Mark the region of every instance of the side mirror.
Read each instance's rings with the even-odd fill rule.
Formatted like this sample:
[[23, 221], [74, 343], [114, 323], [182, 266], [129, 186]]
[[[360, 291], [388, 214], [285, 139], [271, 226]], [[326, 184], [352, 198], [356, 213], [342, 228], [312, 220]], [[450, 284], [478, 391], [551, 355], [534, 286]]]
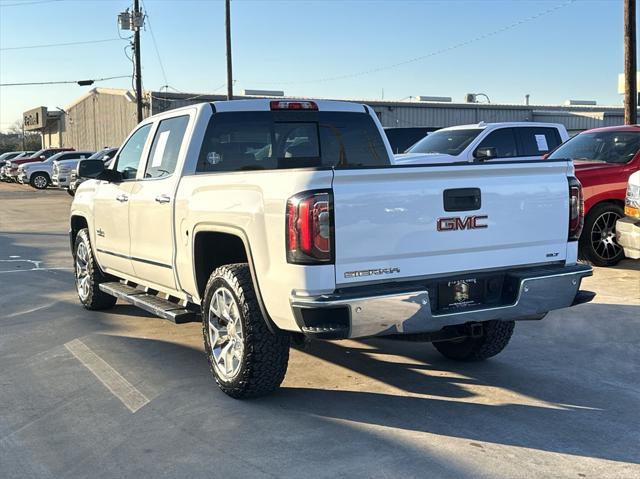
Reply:
[[477, 160], [482, 161], [490, 160], [498, 158], [497, 149], [494, 147], [481, 147], [475, 150], [474, 156]]
[[38, 158], [41, 160], [46, 160], [46, 156], [44, 155], [42, 155]]

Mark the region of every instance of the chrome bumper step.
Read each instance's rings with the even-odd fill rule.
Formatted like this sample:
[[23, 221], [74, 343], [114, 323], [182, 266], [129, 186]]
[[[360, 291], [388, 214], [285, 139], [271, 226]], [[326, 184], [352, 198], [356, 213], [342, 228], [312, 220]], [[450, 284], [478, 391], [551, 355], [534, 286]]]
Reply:
[[179, 304], [149, 293], [130, 285], [119, 282], [108, 282], [99, 285], [100, 290], [110, 295], [134, 305], [159, 317], [173, 322], [179, 324], [191, 322], [200, 322], [199, 315], [195, 312]]

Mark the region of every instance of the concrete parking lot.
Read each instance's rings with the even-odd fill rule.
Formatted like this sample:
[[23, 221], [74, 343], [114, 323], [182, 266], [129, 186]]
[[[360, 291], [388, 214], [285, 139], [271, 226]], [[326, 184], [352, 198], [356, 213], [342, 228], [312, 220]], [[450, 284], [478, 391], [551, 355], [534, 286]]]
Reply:
[[[510, 346], [498, 357], [481, 364], [460, 364], [443, 359], [429, 344], [379, 339], [375, 340], [314, 343], [303, 349], [293, 349], [284, 387], [272, 397], [242, 402], [231, 399], [217, 389], [204, 359], [200, 325], [173, 325], [123, 303], [106, 312], [88, 312], [77, 303], [67, 233], [67, 216], [71, 199], [64, 191], [36, 191], [27, 186], [0, 183], [0, 472], [2, 478], [225, 477], [376, 477], [526, 478], [535, 477], [602, 478], [640, 478], [640, 262], [624, 261], [614, 268], [597, 270], [582, 286], [598, 293], [595, 302], [548, 315], [544, 321], [519, 323]], [[105, 373], [131, 389], [112, 391], [100, 379]]]

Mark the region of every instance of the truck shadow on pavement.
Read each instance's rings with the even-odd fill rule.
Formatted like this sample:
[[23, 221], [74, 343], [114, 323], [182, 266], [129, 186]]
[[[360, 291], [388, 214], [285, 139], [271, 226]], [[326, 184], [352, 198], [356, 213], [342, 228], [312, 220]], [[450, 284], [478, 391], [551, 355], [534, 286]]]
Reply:
[[[292, 359], [288, 374], [297, 376], [273, 396], [251, 401], [233, 401], [216, 389], [208, 373], [202, 351], [162, 341], [110, 336], [108, 341], [122, 343], [117, 349], [130, 351], [144, 370], [165, 386], [157, 399], [175, 394], [182, 395], [187, 373], [190, 395], [188, 400], [196, 411], [210, 409], [212, 404], [233, 410], [235, 421], [250, 430], [268, 419], [283, 421], [283, 411], [287, 411], [287, 429], [299, 430], [311, 418], [325, 422], [388, 428], [464, 439], [481, 448], [477, 441], [572, 455], [633, 463], [640, 463], [636, 447], [640, 440], [637, 410], [639, 403], [637, 391], [631, 386], [619, 385], [621, 378], [592, 377], [557, 363], [547, 363], [548, 358], [538, 358], [543, 362], [531, 366], [519, 361], [517, 353], [480, 364], [459, 364], [443, 359], [427, 344], [377, 339], [363, 341], [354, 347], [336, 342], [314, 342]], [[351, 383], [335, 377], [351, 370]], [[306, 380], [304, 368], [314, 368], [312, 379]], [[405, 362], [389, 362], [386, 357], [406, 358]], [[312, 387], [319, 377], [324, 388]], [[217, 425], [201, 423], [203, 430]], [[535, 348], [535, 344], [525, 344], [526, 348]]]

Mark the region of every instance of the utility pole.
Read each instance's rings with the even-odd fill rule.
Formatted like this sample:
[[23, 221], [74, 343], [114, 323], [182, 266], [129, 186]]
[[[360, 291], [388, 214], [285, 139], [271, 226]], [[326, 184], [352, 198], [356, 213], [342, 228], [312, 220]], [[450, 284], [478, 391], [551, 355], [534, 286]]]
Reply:
[[636, 41], [636, 0], [624, 0], [624, 65], [625, 83], [624, 106], [624, 116], [625, 124], [637, 124], [637, 109], [638, 103], [637, 76]]
[[230, 8], [230, 0], [225, 0], [225, 16], [226, 38], [226, 49], [227, 71], [227, 99], [232, 101], [233, 97], [233, 86], [232, 63], [231, 40], [231, 31]]
[[134, 0], [133, 24], [134, 26], [134, 43], [135, 65], [135, 81], [137, 110], [137, 120], [139, 124], [143, 119], [143, 99], [142, 90], [141, 67], [140, 36], [140, 28], [142, 24], [142, 18], [139, 5], [139, 0]]

